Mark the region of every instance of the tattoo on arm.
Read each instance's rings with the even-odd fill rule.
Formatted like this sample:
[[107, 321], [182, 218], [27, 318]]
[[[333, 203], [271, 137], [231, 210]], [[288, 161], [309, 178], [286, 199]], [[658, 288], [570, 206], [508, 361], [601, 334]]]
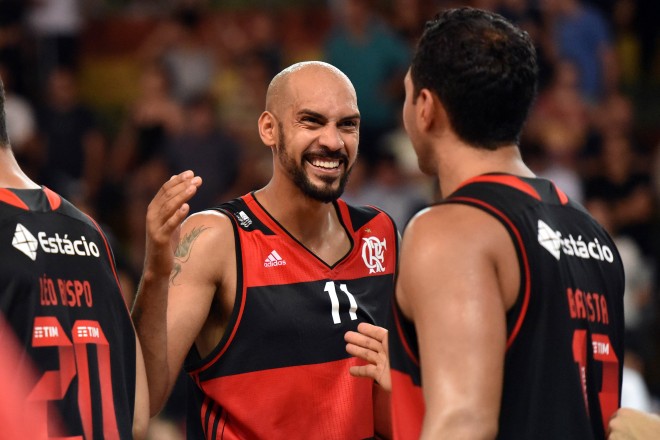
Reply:
[[182, 268], [182, 264], [186, 262], [190, 257], [193, 245], [195, 241], [201, 234], [205, 230], [209, 227], [200, 226], [194, 228], [187, 234], [181, 238], [174, 252], [174, 265], [170, 277], [170, 285], [175, 285], [175, 279], [181, 272]]

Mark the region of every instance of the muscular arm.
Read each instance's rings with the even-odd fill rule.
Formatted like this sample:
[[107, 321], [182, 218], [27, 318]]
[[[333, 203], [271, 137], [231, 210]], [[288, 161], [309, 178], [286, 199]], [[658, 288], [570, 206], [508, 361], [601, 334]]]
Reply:
[[217, 213], [206, 212], [191, 216], [182, 226], [180, 241], [175, 251], [172, 269], [165, 279], [164, 274], [151, 278], [146, 270], [134, 311], [137, 327], [144, 349], [150, 395], [151, 414], [155, 415], [165, 403], [175, 382], [186, 355], [195, 341], [202, 346], [202, 356], [220, 340], [221, 333], [213, 332], [208, 320], [213, 301], [221, 284], [221, 270], [228, 262], [230, 252], [233, 259], [233, 235], [229, 219]]
[[424, 419], [421, 438], [463, 438], [480, 439], [493, 438], [497, 435], [506, 340], [506, 303], [510, 301], [505, 298], [498, 259], [511, 258], [508, 264], [517, 268], [515, 251], [504, 228], [493, 218], [473, 208], [457, 205], [441, 205], [418, 215], [408, 227], [402, 243], [401, 262], [397, 291], [397, 299], [405, 314], [414, 320], [419, 344], [423, 390], [427, 415]]
[[[149, 389], [150, 412], [152, 416], [159, 412], [169, 396], [187, 353], [199, 335], [207, 319], [218, 283], [226, 254], [233, 253], [233, 236], [228, 218], [211, 212], [192, 215], [181, 227], [180, 234], [176, 233], [179, 224], [187, 212], [187, 205], [182, 211], [179, 207], [191, 196], [191, 183], [182, 178], [180, 182], [168, 182], [150, 204], [147, 216], [147, 254], [144, 271], [133, 311], [133, 317], [143, 350]], [[174, 252], [171, 239], [178, 243]]]

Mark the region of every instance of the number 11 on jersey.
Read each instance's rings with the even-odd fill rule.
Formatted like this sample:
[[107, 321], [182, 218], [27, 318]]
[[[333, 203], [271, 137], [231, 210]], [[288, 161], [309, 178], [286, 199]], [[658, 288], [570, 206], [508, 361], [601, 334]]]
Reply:
[[[335, 284], [333, 281], [326, 282], [324, 291], [329, 294], [331, 303], [331, 312], [334, 325], [335, 324], [341, 324], [341, 318], [339, 312], [339, 301]], [[358, 308], [357, 302], [352, 294], [348, 290], [346, 284], [342, 283], [338, 285], [340, 289], [347, 297], [350, 305], [349, 314], [351, 320], [356, 320], [357, 316], [356, 312]]]

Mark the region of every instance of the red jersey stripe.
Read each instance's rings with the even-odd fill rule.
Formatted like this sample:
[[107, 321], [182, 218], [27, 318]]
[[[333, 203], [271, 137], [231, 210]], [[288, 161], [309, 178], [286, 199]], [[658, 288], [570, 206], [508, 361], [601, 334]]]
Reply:
[[530, 185], [526, 183], [516, 176], [506, 175], [482, 175], [469, 179], [461, 184], [457, 189], [459, 189], [471, 183], [496, 183], [513, 187], [533, 197], [538, 200], [541, 200], [541, 197], [537, 191]]
[[18, 208], [26, 210], [29, 210], [29, 208], [18, 196], [8, 189], [4, 188], [0, 188], [0, 201]]

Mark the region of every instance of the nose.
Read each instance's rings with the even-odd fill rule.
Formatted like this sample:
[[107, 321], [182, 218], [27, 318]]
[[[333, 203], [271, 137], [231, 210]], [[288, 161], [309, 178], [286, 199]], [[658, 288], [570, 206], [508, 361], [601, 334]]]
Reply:
[[345, 142], [341, 132], [335, 124], [329, 123], [323, 127], [319, 140], [320, 144], [324, 146], [333, 151], [342, 150], [345, 146]]

